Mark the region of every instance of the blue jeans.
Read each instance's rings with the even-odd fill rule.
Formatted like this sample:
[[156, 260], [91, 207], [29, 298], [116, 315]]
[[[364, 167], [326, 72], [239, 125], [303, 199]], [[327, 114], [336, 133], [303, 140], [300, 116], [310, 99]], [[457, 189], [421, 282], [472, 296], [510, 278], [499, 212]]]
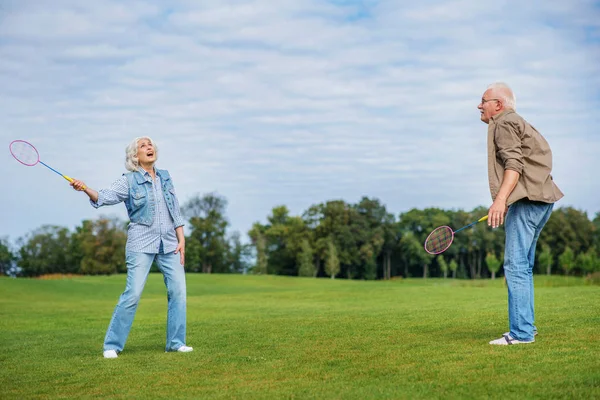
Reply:
[[504, 261], [504, 269], [508, 290], [508, 308], [510, 335], [517, 340], [526, 341], [533, 341], [536, 328], [534, 324], [534, 298], [533, 273], [536, 245], [541, 232], [552, 212], [553, 203], [534, 202], [524, 198], [512, 204], [507, 213], [505, 226], [506, 238]]
[[126, 256], [127, 272], [127, 280], [125, 290], [122, 294], [112, 316], [104, 341], [104, 351], [111, 350], [122, 351], [126, 342], [145, 283], [153, 262], [155, 260], [164, 277], [164, 281], [167, 288], [168, 305], [166, 351], [175, 351], [185, 344], [186, 336], [186, 285], [184, 268], [180, 263], [180, 255], [172, 253], [164, 254], [161, 247], [160, 254], [154, 254], [135, 252], [127, 252]]

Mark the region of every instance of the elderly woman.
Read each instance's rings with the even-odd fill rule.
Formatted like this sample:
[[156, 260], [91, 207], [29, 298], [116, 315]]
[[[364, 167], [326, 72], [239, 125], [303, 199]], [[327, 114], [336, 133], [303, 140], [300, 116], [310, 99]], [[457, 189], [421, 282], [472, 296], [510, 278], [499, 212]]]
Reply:
[[123, 349], [133, 321], [139, 300], [152, 264], [154, 260], [163, 274], [168, 297], [167, 332], [166, 351], [189, 352], [194, 348], [186, 346], [186, 285], [184, 269], [185, 241], [183, 229], [184, 224], [172, 180], [167, 170], [155, 169], [158, 149], [150, 137], [142, 137], [134, 139], [126, 149], [126, 167], [129, 172], [117, 180], [107, 189], [95, 191], [79, 180], [74, 180], [71, 184], [74, 189], [87, 193], [93, 208], [124, 202], [130, 219], [126, 247], [127, 278], [125, 290], [122, 294], [114, 311], [104, 340], [103, 353], [104, 358], [116, 358]]

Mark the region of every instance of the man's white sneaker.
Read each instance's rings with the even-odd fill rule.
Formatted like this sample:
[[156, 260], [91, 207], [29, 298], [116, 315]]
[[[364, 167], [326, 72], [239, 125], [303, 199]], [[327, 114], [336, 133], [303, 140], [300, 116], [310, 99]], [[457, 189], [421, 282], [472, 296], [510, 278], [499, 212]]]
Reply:
[[114, 350], [106, 350], [108, 351], [104, 351], [103, 354], [104, 358], [110, 359], [117, 358], [118, 356], [117, 352]]
[[[534, 332], [534, 337], [538, 335], [538, 331], [536, 329]], [[502, 335], [510, 335], [510, 332], [506, 332]]]
[[193, 348], [184, 345], [177, 349], [177, 352], [192, 352], [193, 350]]
[[502, 338], [490, 341], [489, 344], [492, 345], [507, 345], [522, 344], [526, 344], [535, 342], [535, 340], [527, 341], [520, 341], [511, 337], [509, 334], [504, 334]]

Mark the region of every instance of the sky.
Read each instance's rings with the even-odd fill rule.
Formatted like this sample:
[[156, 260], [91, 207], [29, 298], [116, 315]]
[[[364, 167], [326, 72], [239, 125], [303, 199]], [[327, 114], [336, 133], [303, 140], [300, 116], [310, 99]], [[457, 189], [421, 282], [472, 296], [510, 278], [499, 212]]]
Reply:
[[7, 147], [13, 139], [28, 140], [37, 147], [42, 161], [65, 174], [81, 179], [94, 189], [106, 188], [124, 172], [124, 149], [135, 136], [150, 136], [159, 147], [157, 167], [170, 170], [181, 204], [196, 195], [216, 192], [227, 199], [230, 228], [245, 235], [255, 221], [264, 223], [274, 206], [285, 205], [297, 216], [312, 205], [339, 198], [355, 204], [364, 196], [378, 199], [396, 216], [413, 208], [470, 209], [491, 204], [487, 176], [486, 125], [480, 121], [477, 105], [489, 83], [508, 82], [517, 96], [517, 111], [544, 135], [554, 152], [553, 178], [566, 196], [556, 205], [584, 210], [591, 219], [600, 209], [600, 131], [600, 2], [587, 0], [509, 1], [484, 2], [479, 0], [438, 1], [266, 0], [249, 1], [145, 0], [122, 1], [36, 0], [0, 0], [0, 141], [4, 147], [0, 157], [4, 195], [0, 196], [0, 236], [14, 240], [45, 224], [74, 228], [84, 220], [109, 215], [127, 219], [124, 205], [93, 209], [84, 194], [73, 191], [65, 180], [42, 166], [26, 167], [13, 160]]

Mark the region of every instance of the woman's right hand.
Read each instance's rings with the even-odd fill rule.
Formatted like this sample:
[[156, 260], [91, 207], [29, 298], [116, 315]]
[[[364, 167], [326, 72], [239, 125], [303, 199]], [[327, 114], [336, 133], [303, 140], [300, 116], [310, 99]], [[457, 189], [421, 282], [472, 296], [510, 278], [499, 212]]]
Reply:
[[79, 191], [83, 191], [87, 186], [84, 182], [76, 179], [72, 179], [74, 180], [69, 184], [74, 188], [72, 189]]

